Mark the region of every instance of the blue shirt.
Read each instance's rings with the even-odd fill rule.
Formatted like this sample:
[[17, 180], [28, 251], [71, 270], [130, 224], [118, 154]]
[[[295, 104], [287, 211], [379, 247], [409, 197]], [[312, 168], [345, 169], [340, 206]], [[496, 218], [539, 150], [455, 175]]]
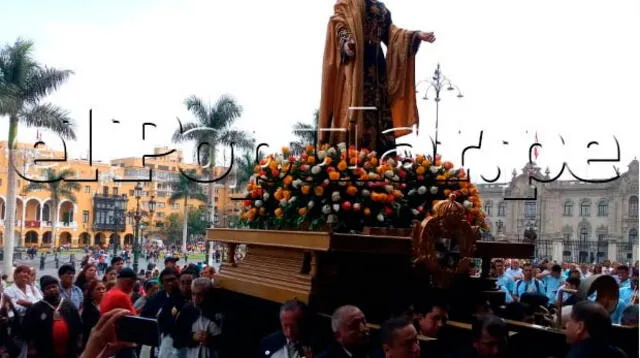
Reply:
[[515, 282], [513, 278], [505, 273], [497, 278], [497, 284], [499, 287], [501, 286], [505, 287], [508, 291], [509, 292], [513, 292], [515, 287]]
[[630, 279], [625, 279], [627, 280], [621, 281], [619, 283], [619, 287], [622, 288], [626, 288], [624, 287], [631, 288], [631, 283]]
[[71, 289], [71, 295], [69, 296], [67, 291], [61, 286], [60, 287], [61, 295], [64, 299], [72, 302], [77, 309], [80, 309], [80, 307], [84, 299], [82, 290], [78, 287], [72, 284]]
[[556, 278], [550, 275], [546, 275], [542, 280], [545, 286], [546, 294], [550, 301], [551, 302], [555, 302], [558, 289], [564, 284], [564, 280], [561, 276]]
[[545, 295], [544, 284], [538, 280], [534, 279], [528, 281], [524, 280], [518, 280], [515, 285], [514, 294], [519, 297], [526, 292], [536, 292], [539, 294]]

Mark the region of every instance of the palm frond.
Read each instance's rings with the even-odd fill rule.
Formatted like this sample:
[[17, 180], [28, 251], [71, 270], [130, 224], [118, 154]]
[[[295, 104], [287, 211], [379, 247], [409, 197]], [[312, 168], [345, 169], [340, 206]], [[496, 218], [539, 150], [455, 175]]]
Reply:
[[201, 124], [205, 124], [208, 122], [210, 110], [207, 107], [202, 101], [201, 99], [194, 95], [193, 95], [185, 99], [184, 103], [187, 108], [187, 110], [191, 112], [197, 119]]
[[185, 134], [182, 134], [190, 130], [201, 127], [201, 125], [197, 123], [193, 122], [189, 122], [182, 125], [182, 132], [179, 127], [172, 135], [172, 142], [176, 143], [180, 143], [186, 141], [194, 140], [199, 133], [196, 131]]
[[243, 109], [236, 101], [234, 98], [228, 95], [222, 95], [213, 107], [209, 123], [211, 127], [220, 129], [228, 127], [238, 118], [241, 116]]
[[24, 108], [19, 112], [18, 117], [22, 123], [30, 127], [38, 127], [48, 129], [66, 139], [76, 139], [75, 133], [72, 127], [72, 124], [67, 112], [61, 109], [61, 108], [49, 103], [38, 104]]
[[241, 130], [230, 129], [220, 133], [219, 139], [219, 143], [229, 147], [231, 143], [234, 143], [234, 149], [248, 150], [253, 148], [255, 144], [255, 139], [248, 132]]
[[48, 95], [59, 88], [74, 72], [70, 70], [60, 70], [53, 68], [43, 67], [45, 68], [35, 68], [30, 72], [25, 84], [25, 101], [32, 103], [37, 103], [42, 98]]

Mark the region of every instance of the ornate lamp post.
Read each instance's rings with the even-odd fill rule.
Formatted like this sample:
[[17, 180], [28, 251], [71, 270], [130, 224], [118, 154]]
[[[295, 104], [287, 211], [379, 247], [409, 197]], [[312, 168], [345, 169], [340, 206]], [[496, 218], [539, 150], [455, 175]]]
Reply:
[[420, 84], [426, 82], [428, 85], [423, 97], [422, 100], [429, 100], [428, 95], [430, 90], [435, 91], [436, 113], [435, 133], [434, 154], [434, 158], [437, 153], [438, 141], [439, 115], [439, 103], [441, 99], [440, 94], [443, 88], [449, 91], [457, 90], [457, 98], [464, 98], [458, 86], [453, 84], [450, 79], [443, 75], [440, 69], [440, 64], [438, 64], [433, 76], [430, 80], [424, 80], [420, 81], [416, 84], [416, 88]]
[[[142, 184], [138, 182], [135, 188], [136, 209], [134, 214], [135, 226], [134, 260], [133, 267], [134, 272], [138, 273], [139, 263], [139, 258], [141, 253], [140, 226], [140, 221], [143, 215], [142, 211], [140, 209], [140, 201], [142, 194], [143, 189]], [[148, 204], [149, 208], [149, 216], [152, 217], [155, 210], [155, 204], [154, 196], [152, 196]]]

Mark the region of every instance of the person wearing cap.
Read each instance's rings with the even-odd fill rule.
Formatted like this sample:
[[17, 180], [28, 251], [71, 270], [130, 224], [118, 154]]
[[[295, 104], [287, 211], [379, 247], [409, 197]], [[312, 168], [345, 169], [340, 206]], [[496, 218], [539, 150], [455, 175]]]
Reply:
[[164, 260], [165, 269], [168, 268], [178, 269], [176, 262], [179, 261], [179, 258], [174, 257], [170, 256], [167, 256]]
[[137, 279], [135, 272], [130, 268], [123, 268], [118, 274], [116, 286], [106, 292], [101, 302], [100, 307], [101, 314], [103, 314], [117, 308], [130, 310], [131, 314], [137, 314], [131, 300], [131, 294], [135, 283]]
[[83, 291], [77, 286], [73, 285], [73, 281], [75, 274], [75, 268], [69, 264], [65, 264], [60, 267], [58, 271], [58, 275], [60, 280], [60, 292], [62, 296], [67, 300], [73, 303], [76, 308], [80, 310], [82, 304], [84, 299]]
[[124, 263], [125, 263], [123, 258], [119, 256], [116, 256], [111, 259], [111, 266], [115, 268], [117, 273], [119, 273], [124, 267]]
[[24, 330], [26, 340], [34, 343], [38, 357], [77, 357], [78, 343], [82, 330], [82, 323], [78, 310], [73, 303], [60, 295], [60, 284], [54, 276], [45, 275], [39, 280], [43, 293], [43, 299], [33, 304], [28, 311], [24, 319]]

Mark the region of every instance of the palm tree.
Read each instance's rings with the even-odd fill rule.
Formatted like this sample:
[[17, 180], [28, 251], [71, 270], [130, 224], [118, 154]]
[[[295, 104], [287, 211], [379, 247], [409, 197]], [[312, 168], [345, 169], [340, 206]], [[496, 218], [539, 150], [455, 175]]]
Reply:
[[295, 141], [290, 142], [290, 145], [292, 153], [298, 155], [305, 151], [305, 147], [310, 144], [313, 145], [315, 144], [316, 136], [318, 130], [319, 110], [316, 109], [314, 112], [314, 119], [313, 124], [311, 124], [300, 122], [295, 123], [293, 127], [292, 134], [296, 137]]
[[42, 103], [42, 99], [62, 85], [73, 72], [68, 70], [60, 70], [44, 66], [35, 61], [32, 56], [33, 43], [19, 39], [12, 45], [7, 45], [0, 50], [0, 117], [9, 116], [8, 151], [8, 162], [14, 168], [8, 169], [7, 182], [5, 229], [7, 235], [4, 245], [4, 272], [8, 273], [12, 272], [15, 223], [16, 199], [16, 175], [14, 161], [18, 127], [19, 123], [32, 127], [39, 127], [46, 128], [66, 139], [75, 139], [75, 135], [67, 112], [51, 103]]
[[56, 230], [58, 222], [58, 204], [64, 199], [68, 199], [74, 202], [78, 202], [74, 192], [81, 190], [81, 185], [76, 182], [72, 182], [61, 180], [55, 180], [59, 178], [71, 178], [75, 176], [75, 172], [70, 169], [65, 169], [57, 173], [51, 168], [46, 168], [44, 174], [44, 180], [50, 181], [46, 183], [36, 182], [31, 182], [25, 187], [26, 191], [33, 191], [42, 190], [47, 192], [49, 197], [51, 198], [53, 215], [52, 218], [52, 238], [54, 245], [56, 241]]
[[[242, 155], [237, 158], [235, 163], [237, 170], [237, 183], [239, 187], [244, 188], [254, 174], [254, 169], [257, 164], [256, 161], [255, 152], [245, 151]], [[258, 161], [264, 157], [264, 154], [261, 150], [258, 154]]]
[[[212, 180], [216, 175], [215, 170], [217, 145], [229, 146], [234, 143], [234, 150], [250, 149], [254, 146], [254, 141], [249, 133], [233, 128], [233, 123], [242, 115], [242, 109], [232, 97], [225, 95], [221, 96], [213, 106], [204, 104], [202, 100], [194, 95], [184, 100], [187, 109], [195, 116], [195, 121], [184, 124], [181, 129], [177, 130], [172, 137], [173, 142], [194, 141], [197, 146], [196, 152], [202, 163], [209, 163], [209, 176]], [[209, 183], [209, 205], [214, 208], [214, 183]], [[213, 209], [210, 214], [210, 221], [214, 222], [215, 214]]]
[[[207, 203], [207, 196], [202, 192], [202, 188], [199, 183], [196, 182], [183, 175], [180, 175], [177, 181], [171, 183], [173, 192], [168, 201], [169, 204], [173, 204], [179, 200], [183, 200], [184, 211], [183, 214], [182, 251], [186, 253], [186, 247], [188, 232], [188, 200], [191, 199], [198, 200]], [[196, 177], [196, 171], [192, 169], [186, 171], [187, 176], [192, 177]]]

